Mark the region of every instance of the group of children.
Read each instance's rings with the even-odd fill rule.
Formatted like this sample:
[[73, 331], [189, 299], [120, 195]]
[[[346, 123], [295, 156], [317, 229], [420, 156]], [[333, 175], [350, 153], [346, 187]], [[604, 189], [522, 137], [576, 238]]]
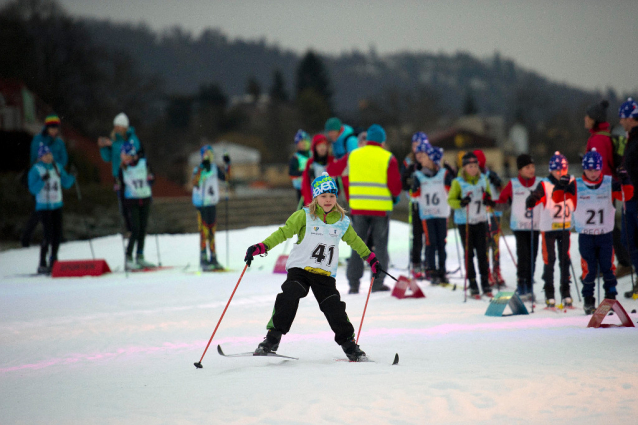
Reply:
[[[511, 209], [510, 227], [516, 239], [517, 265], [517, 291], [523, 300], [533, 299], [534, 268], [539, 245], [541, 246], [544, 266], [542, 275], [545, 300], [548, 309], [556, 306], [554, 278], [554, 265], [558, 259], [560, 274], [559, 292], [561, 304], [568, 308], [572, 306], [570, 270], [570, 231], [573, 226], [579, 235], [579, 249], [581, 256], [584, 309], [590, 315], [595, 308], [594, 286], [598, 273], [603, 274], [605, 298], [615, 299], [617, 281], [614, 273], [613, 230], [615, 217], [614, 200], [628, 201], [633, 197], [633, 189], [626, 170], [617, 170], [618, 181], [602, 174], [603, 162], [601, 154], [594, 149], [584, 155], [582, 163], [583, 175], [577, 178], [568, 175], [568, 160], [557, 151], [550, 160], [548, 177], [538, 180], [534, 162], [530, 155], [522, 154], [517, 159], [518, 176], [503, 186], [499, 177], [491, 171], [485, 169], [485, 158], [481, 150], [463, 154], [458, 174], [446, 164], [441, 166], [442, 151], [430, 144], [425, 134], [420, 132], [413, 136], [414, 163], [409, 156], [404, 163], [404, 188], [409, 190], [413, 205], [411, 209], [414, 241], [411, 256], [414, 277], [419, 278], [423, 276], [435, 284], [446, 284], [445, 254], [449, 206], [454, 210], [454, 223], [458, 229], [465, 254], [465, 272], [471, 296], [478, 298], [481, 290], [485, 296], [492, 296], [492, 286], [502, 284], [498, 247], [502, 212], [508, 205]], [[425, 241], [425, 274], [421, 272], [421, 233]], [[473, 258], [477, 260], [480, 279], [480, 290]], [[491, 246], [493, 267], [490, 271], [488, 250]]]

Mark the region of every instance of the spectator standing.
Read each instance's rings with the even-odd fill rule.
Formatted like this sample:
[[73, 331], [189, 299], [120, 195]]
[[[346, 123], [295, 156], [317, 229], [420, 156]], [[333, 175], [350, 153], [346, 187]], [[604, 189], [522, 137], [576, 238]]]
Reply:
[[[367, 141], [366, 145], [351, 152], [347, 159], [350, 181], [349, 196], [353, 227], [356, 233], [363, 236], [370, 234], [374, 242], [375, 250], [382, 268], [388, 268], [388, 252], [387, 247], [389, 231], [389, 215], [402, 190], [401, 178], [397, 159], [388, 151], [384, 149], [382, 145], [386, 140], [386, 134], [383, 128], [374, 123], [367, 131]], [[350, 287], [349, 293], [354, 294], [359, 293], [360, 279], [363, 274], [363, 262], [359, 254], [353, 251], [347, 266], [347, 276]], [[383, 284], [385, 276], [381, 275], [375, 278], [372, 288], [373, 292], [390, 290], [390, 288]]]

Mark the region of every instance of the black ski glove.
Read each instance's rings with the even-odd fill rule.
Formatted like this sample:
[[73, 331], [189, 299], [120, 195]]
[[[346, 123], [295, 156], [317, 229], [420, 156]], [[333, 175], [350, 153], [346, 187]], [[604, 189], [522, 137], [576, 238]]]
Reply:
[[563, 188], [563, 189], [567, 187], [571, 180], [571, 176], [567, 174], [560, 177], [560, 178], [557, 185], [559, 188]]
[[501, 188], [502, 184], [502, 182], [500, 178], [495, 172], [492, 171], [491, 170], [488, 178], [490, 182], [494, 187], [498, 189]]
[[492, 200], [491, 196], [487, 193], [485, 193], [483, 197], [483, 204], [488, 207], [490, 207], [492, 208], [496, 206], [496, 203]]
[[540, 199], [537, 194], [533, 193], [531, 194], [530, 194], [526, 200], [525, 207], [526, 205], [526, 209], [533, 209], [536, 205], [537, 203]]
[[627, 185], [631, 184], [631, 182], [629, 178], [629, 174], [627, 170], [623, 167], [618, 167], [617, 171], [616, 171], [618, 178], [620, 181], [622, 185]]
[[223, 158], [223, 162], [227, 165], [229, 165], [231, 161], [230, 156], [229, 157], [228, 153], [224, 153]]
[[465, 207], [471, 203], [471, 195], [469, 194], [462, 198], [460, 202], [461, 207]]
[[254, 256], [259, 255], [266, 253], [267, 249], [265, 244], [263, 243], [259, 243], [254, 245], [253, 245], [248, 248], [246, 254], [244, 261], [246, 262], [248, 266], [250, 266], [254, 258]]
[[42, 180], [46, 182], [47, 181], [49, 180], [50, 176], [51, 175], [47, 172], [42, 176]]

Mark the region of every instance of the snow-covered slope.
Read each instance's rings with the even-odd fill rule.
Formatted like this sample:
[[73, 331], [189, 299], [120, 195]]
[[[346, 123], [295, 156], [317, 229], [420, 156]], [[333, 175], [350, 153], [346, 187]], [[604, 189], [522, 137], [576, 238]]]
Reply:
[[[428, 298], [399, 300], [384, 292], [371, 295], [359, 343], [375, 363], [335, 362], [344, 357], [312, 295], [302, 300], [292, 331], [283, 338], [278, 352], [301, 358], [297, 361], [263, 358], [221, 358], [216, 352], [216, 344], [222, 344], [226, 352], [252, 351], [261, 340], [284, 275], [272, 274], [274, 262], [285, 246], [276, 247], [267, 257], [257, 258], [244, 277], [199, 370], [195, 368], [240, 275], [245, 248], [269, 235], [276, 226], [230, 231], [230, 273], [197, 274], [198, 235], [148, 236], [146, 246], [146, 260], [157, 261], [157, 241], [163, 265], [175, 266], [171, 270], [125, 275], [122, 271], [122, 242], [119, 235], [93, 240], [96, 257], [106, 259], [115, 272], [101, 277], [58, 279], [28, 276], [37, 268], [38, 247], [0, 252], [0, 424], [85, 424], [89, 423], [148, 424], [293, 424], [552, 423], [635, 423], [638, 412], [637, 332], [635, 328], [588, 329], [581, 302], [576, 310], [558, 313], [537, 308], [535, 314], [497, 318], [484, 316], [488, 300], [463, 302], [463, 292], [421, 284]], [[391, 273], [399, 276], [407, 265], [408, 225], [392, 221], [390, 235]], [[365, 273], [360, 295], [349, 295], [343, 266], [336, 281], [356, 330], [359, 326], [369, 283], [369, 271]], [[61, 260], [91, 258], [87, 241], [63, 244], [59, 256]], [[516, 271], [501, 241], [502, 264], [509, 288], [513, 290]], [[454, 231], [448, 238], [448, 269], [458, 266]], [[226, 263], [226, 233], [217, 233], [218, 259]], [[576, 272], [580, 273], [577, 239], [573, 234], [572, 256]], [[628, 312], [638, 307], [638, 301], [622, 300]], [[619, 293], [630, 288], [630, 277], [621, 279]], [[395, 351], [402, 357], [398, 366], [390, 366]], [[542, 303], [540, 271], [535, 289]], [[349, 256], [349, 248], [342, 244], [341, 257]], [[514, 237], [507, 237], [510, 248], [515, 249]], [[616, 316], [609, 316], [608, 323], [618, 323]], [[459, 274], [453, 280], [463, 287]]]

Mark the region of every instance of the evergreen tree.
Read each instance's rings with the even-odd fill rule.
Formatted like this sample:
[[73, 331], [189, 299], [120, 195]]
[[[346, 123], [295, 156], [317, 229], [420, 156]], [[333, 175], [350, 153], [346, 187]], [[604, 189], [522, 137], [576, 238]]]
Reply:
[[261, 96], [261, 87], [255, 76], [251, 76], [248, 80], [246, 89], [246, 93], [251, 96], [252, 96], [253, 100], [253, 102], [257, 102], [258, 101], [260, 96]]
[[284, 102], [284, 103], [288, 101], [288, 95], [286, 91], [285, 86], [283, 75], [280, 69], [276, 69], [273, 74], [273, 83], [270, 90], [270, 97], [273, 102]]
[[475, 102], [473, 94], [471, 90], [468, 90], [466, 94], [463, 106], [463, 115], [474, 115], [478, 113], [478, 109]]
[[310, 50], [302, 59], [299, 64], [297, 71], [297, 83], [296, 92], [298, 100], [303, 93], [310, 89], [314, 91], [331, 109], [332, 92], [330, 88], [328, 73], [320, 57]]

